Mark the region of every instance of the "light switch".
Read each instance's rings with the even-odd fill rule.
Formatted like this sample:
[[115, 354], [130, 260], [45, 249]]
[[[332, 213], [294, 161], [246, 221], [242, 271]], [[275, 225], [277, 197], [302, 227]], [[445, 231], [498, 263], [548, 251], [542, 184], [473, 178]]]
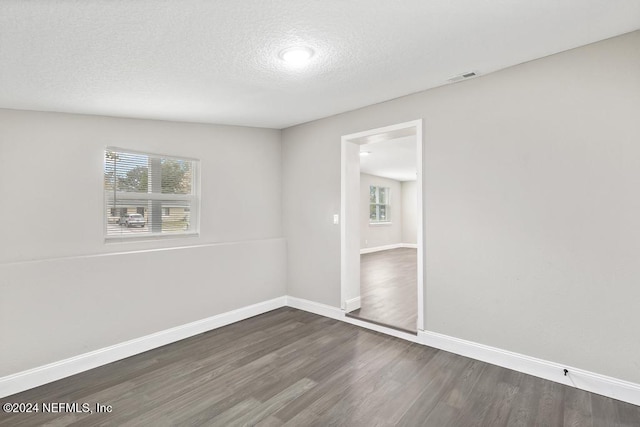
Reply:
[[333, 222], [335, 225], [339, 224], [339, 216], [338, 214], [334, 214], [333, 217]]

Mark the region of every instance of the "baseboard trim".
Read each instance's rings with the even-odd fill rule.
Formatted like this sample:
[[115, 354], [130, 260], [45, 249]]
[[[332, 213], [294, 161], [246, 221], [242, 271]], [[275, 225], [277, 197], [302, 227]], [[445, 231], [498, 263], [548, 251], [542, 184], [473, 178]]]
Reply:
[[286, 296], [286, 305], [290, 307], [298, 309], [334, 319], [343, 320], [345, 316], [342, 309], [332, 306], [307, 300], [289, 296]]
[[361, 297], [357, 297], [355, 298], [349, 299], [345, 301], [345, 311], [348, 313], [361, 308]]
[[208, 331], [282, 307], [287, 305], [287, 298], [283, 296], [227, 312], [207, 318], [100, 349], [0, 378], [0, 398], [8, 396], [70, 376], [104, 365]]
[[[432, 347], [541, 378], [615, 399], [640, 406], [640, 384], [633, 383], [565, 365], [536, 358], [465, 340], [429, 331], [418, 331], [418, 336], [346, 316], [344, 311], [339, 308], [303, 299], [287, 296], [287, 302], [288, 306], [341, 321], [408, 341]], [[565, 377], [563, 369], [567, 369], [569, 373]]]
[[[473, 342], [429, 331], [418, 331], [419, 340], [422, 344], [513, 370], [580, 389], [640, 406], [640, 385], [611, 377], [568, 366]], [[567, 376], [564, 375], [564, 369], [568, 370]]]
[[412, 248], [417, 249], [417, 244], [405, 243], [396, 243], [398, 244], [393, 244], [380, 246], [376, 247], [364, 248], [360, 250], [360, 254], [364, 254], [393, 249], [402, 248]]
[[389, 245], [385, 245], [376, 247], [364, 248], [360, 250], [360, 254], [365, 254], [370, 253], [387, 250], [399, 248], [401, 247], [400, 244], [393, 244]]
[[[248, 306], [104, 348], [0, 378], [0, 398], [5, 397], [104, 365], [208, 331], [276, 309], [286, 306], [302, 310], [416, 343], [436, 348], [566, 385], [640, 406], [640, 384], [633, 383], [584, 370], [437, 333], [428, 331], [418, 331], [417, 336], [390, 328], [345, 316], [345, 311], [336, 307], [290, 296], [284, 296]], [[564, 368], [569, 371], [567, 376], [564, 375]]]

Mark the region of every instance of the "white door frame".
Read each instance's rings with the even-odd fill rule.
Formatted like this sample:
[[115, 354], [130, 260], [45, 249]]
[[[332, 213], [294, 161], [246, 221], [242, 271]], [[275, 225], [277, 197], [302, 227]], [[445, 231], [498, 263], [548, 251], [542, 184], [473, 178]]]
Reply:
[[341, 271], [341, 308], [347, 312], [360, 308], [360, 247], [359, 230], [360, 222], [358, 217], [359, 207], [359, 179], [360, 169], [359, 146], [368, 143], [412, 135], [416, 135], [416, 156], [417, 178], [416, 182], [417, 198], [417, 298], [417, 330], [424, 330], [424, 253], [423, 176], [423, 123], [421, 119], [342, 136], [341, 141]]

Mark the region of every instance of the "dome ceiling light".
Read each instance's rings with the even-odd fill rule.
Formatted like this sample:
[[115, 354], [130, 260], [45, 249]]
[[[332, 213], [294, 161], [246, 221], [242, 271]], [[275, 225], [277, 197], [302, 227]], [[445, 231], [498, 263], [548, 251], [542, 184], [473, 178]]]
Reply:
[[306, 65], [314, 54], [314, 52], [311, 48], [305, 47], [291, 47], [284, 50], [280, 52], [280, 58], [289, 64], [296, 67], [300, 67]]

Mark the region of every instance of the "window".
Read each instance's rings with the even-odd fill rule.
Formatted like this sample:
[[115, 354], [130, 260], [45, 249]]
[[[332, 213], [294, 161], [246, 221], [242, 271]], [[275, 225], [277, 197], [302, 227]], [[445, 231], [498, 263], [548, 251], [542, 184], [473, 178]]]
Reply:
[[369, 200], [370, 202], [369, 223], [387, 223], [391, 221], [390, 212], [390, 188], [386, 187], [370, 186]]
[[192, 234], [198, 234], [198, 222], [199, 204], [197, 189], [198, 160], [135, 152], [109, 147], [105, 151], [104, 166], [104, 179], [106, 223], [106, 238], [121, 238]]

